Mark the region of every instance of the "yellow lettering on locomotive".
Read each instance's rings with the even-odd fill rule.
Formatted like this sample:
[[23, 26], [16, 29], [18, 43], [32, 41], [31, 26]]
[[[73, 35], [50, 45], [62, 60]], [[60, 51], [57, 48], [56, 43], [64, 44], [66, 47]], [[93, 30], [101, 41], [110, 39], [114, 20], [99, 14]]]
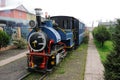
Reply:
[[36, 47], [37, 40], [36, 42], [36, 40], [32, 42], [34, 47]]

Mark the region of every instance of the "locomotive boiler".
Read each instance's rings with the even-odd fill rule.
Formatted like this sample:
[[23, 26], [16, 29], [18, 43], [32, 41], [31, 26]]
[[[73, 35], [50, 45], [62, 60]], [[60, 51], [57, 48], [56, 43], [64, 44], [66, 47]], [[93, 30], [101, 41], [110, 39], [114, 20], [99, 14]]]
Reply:
[[36, 10], [36, 21], [31, 20], [29, 23], [32, 29], [32, 30], [29, 34], [27, 40], [28, 41], [29, 53], [27, 55], [28, 70], [30, 71], [34, 70], [39, 71], [51, 71], [54, 66], [58, 64], [59, 64], [60, 61], [65, 57], [67, 52], [66, 53], [66, 48], [72, 48], [74, 45], [74, 41], [73, 37], [74, 39], [73, 33], [71, 29], [63, 29], [59, 27], [58, 26], [54, 21], [49, 19], [45, 19], [45, 20], [41, 22], [41, 18], [40, 13], [41, 9], [38, 8], [34, 10]]

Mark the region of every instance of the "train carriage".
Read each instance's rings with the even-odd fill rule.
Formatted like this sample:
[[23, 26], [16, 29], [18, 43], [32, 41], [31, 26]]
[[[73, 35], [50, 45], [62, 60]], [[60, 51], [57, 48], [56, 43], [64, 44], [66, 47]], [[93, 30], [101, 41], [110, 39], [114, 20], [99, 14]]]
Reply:
[[84, 34], [85, 28], [85, 24], [81, 22], [77, 19], [73, 17], [69, 16], [53, 16], [49, 19], [56, 20], [54, 21], [58, 24], [60, 28], [65, 29], [71, 29], [72, 30], [74, 34], [74, 38], [75, 46], [81, 45], [80, 44], [82, 41]]

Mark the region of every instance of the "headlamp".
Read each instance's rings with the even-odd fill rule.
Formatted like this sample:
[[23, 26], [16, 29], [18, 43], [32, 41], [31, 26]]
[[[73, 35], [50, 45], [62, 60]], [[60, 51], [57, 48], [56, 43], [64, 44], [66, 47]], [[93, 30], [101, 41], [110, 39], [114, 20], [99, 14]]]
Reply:
[[34, 20], [30, 20], [29, 23], [29, 24], [31, 28], [35, 28], [36, 26], [36, 22]]

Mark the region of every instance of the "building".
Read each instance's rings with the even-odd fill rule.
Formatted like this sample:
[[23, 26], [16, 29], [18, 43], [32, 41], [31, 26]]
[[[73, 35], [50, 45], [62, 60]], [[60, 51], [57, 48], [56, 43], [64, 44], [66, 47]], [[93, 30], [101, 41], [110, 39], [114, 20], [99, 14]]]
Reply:
[[29, 20], [32, 20], [30, 19], [34, 20], [35, 19], [35, 15], [31, 13], [27, 12], [29, 11], [22, 5], [18, 5], [20, 6], [14, 6], [4, 7], [0, 8], [0, 19], [2, 20], [11, 21], [15, 21], [17, 23], [22, 23], [27, 24]]
[[111, 21], [109, 22], [99, 22], [98, 25], [99, 26], [103, 25], [104, 26], [108, 28], [111, 27], [115, 27], [116, 23], [116, 22]]
[[6, 0], [0, 0], [0, 24], [3, 24], [7, 26], [0, 26], [3, 30], [7, 32], [10, 36], [14, 35], [14, 32], [16, 34], [17, 32], [18, 36], [17, 34], [18, 39], [19, 37], [20, 39], [22, 34], [22, 37], [26, 38], [29, 32], [28, 33], [29, 29], [28, 30], [29, 26], [28, 24], [30, 20], [35, 20], [35, 15], [34, 14], [29, 12], [23, 5], [16, 5], [18, 6], [14, 5], [10, 6], [6, 6]]
[[22, 37], [26, 38], [29, 32], [28, 33], [29, 30], [28, 29], [29, 25], [28, 24], [31, 19], [34, 20], [35, 20], [35, 15], [29, 12], [28, 11], [23, 5], [21, 5], [17, 6], [5, 7], [0, 8], [0, 24], [4, 24], [7, 26], [2, 30], [5, 30], [9, 35], [10, 33], [10, 36], [14, 35], [14, 33], [17, 34], [15, 33], [19, 34], [16, 36], [19, 38], [21, 38], [21, 34], [22, 36]]
[[[27, 36], [29, 32], [29, 24], [28, 24], [30, 20], [35, 20], [36, 18], [35, 14], [34, 14], [30, 12], [22, 5], [13, 5], [12, 1], [10, 0], [0, 0], [0, 24], [3, 24], [7, 26], [0, 26], [1, 27], [0, 29], [4, 30], [5, 31], [11, 36], [17, 33], [19, 38], [20, 38], [21, 35], [23, 38], [27, 38]], [[41, 21], [43, 21], [46, 19], [42, 17]], [[10, 3], [11, 4], [12, 2], [12, 5], [8, 6], [6, 6]]]

